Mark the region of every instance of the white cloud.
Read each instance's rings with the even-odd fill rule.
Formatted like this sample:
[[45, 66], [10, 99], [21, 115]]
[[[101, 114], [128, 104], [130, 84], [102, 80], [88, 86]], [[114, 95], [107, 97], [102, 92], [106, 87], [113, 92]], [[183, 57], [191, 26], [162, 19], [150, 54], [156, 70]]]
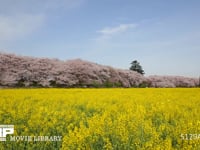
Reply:
[[100, 41], [104, 41], [105, 43], [105, 40], [109, 39], [118, 34], [124, 33], [125, 32], [131, 29], [133, 29], [137, 27], [139, 25], [137, 24], [131, 23], [133, 24], [121, 24], [117, 26], [113, 27], [109, 27], [103, 28], [103, 29], [96, 32], [101, 33], [99, 34], [101, 35], [94, 40]]
[[24, 0], [16, 1], [10, 0], [2, 1], [0, 0], [0, 42], [8, 41], [22, 37], [32, 33], [41, 27], [46, 22], [54, 16], [51, 15], [56, 14], [55, 12], [62, 10], [66, 10], [78, 7], [82, 4], [84, 0], [31, 0]]
[[6, 41], [10, 40], [24, 36], [33, 32], [37, 29], [43, 24], [45, 19], [44, 15], [36, 14], [38, 15], [28, 14], [20, 14], [13, 16], [1, 16], [0, 14], [0, 41]]
[[104, 35], [111, 35], [121, 33], [133, 28], [137, 27], [137, 24], [120, 24], [119, 26], [113, 27], [107, 27], [99, 31], [98, 32]]

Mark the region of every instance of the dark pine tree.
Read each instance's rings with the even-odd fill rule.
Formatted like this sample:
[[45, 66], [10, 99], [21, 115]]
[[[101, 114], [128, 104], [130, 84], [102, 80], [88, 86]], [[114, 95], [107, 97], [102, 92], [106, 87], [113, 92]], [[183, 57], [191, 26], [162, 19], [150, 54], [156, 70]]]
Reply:
[[138, 61], [136, 60], [135, 60], [131, 62], [131, 65], [130, 70], [135, 71], [143, 75], [145, 74], [143, 69], [142, 68], [142, 67]]

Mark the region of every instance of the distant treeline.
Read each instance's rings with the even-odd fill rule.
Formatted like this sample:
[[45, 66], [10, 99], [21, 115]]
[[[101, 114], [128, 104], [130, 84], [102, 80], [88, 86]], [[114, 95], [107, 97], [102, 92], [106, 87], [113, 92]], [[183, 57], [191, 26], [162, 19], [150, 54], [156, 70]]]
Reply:
[[18, 56], [11, 54], [0, 53], [0, 87], [97, 87], [95, 88], [102, 87], [199, 87], [199, 78], [192, 78], [177, 76], [152, 76], [146, 77], [136, 72], [128, 70], [116, 69], [109, 66], [105, 66], [90, 62], [77, 59], [73, 60], [63, 61], [57, 59], [39, 58], [28, 57], [22, 56]]

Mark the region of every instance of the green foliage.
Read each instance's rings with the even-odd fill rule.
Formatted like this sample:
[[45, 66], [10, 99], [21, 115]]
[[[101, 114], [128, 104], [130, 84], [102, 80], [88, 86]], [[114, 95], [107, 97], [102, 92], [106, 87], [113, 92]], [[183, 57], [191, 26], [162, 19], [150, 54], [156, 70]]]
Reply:
[[50, 80], [52, 81], [48, 81], [50, 82], [50, 86], [51, 86], [55, 87], [56, 85], [56, 81], [54, 80]]
[[43, 86], [36, 81], [32, 81], [32, 82], [31, 86], [34, 87], [41, 87]]
[[145, 74], [143, 69], [142, 68], [142, 67], [138, 61], [136, 60], [135, 60], [131, 62], [131, 65], [130, 70], [135, 71], [143, 75]]
[[19, 87], [25, 87], [24, 81], [25, 80], [21, 79], [17, 82], [16, 86]]
[[106, 82], [105, 80], [105, 82], [101, 84], [96, 82], [92, 82], [94, 83], [88, 87], [101, 88], [108, 88], [119, 87], [123, 87], [122, 83], [120, 82], [112, 82], [107, 80]]
[[148, 84], [150, 83], [143, 81], [145, 82], [143, 82], [140, 84], [139, 85], [140, 88], [143, 88], [151, 86]]

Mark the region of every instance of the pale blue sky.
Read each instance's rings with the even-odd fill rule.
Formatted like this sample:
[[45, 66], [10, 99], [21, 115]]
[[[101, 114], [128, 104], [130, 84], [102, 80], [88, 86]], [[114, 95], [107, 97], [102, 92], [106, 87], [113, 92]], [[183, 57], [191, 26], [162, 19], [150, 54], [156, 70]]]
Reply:
[[0, 0], [0, 50], [5, 52], [38, 57], [43, 57], [58, 58], [64, 60], [78, 58], [95, 62], [100, 64], [113, 66], [119, 68], [128, 69], [132, 60], [138, 60], [143, 67], [147, 75], [177, 75], [197, 77], [200, 75], [200, 0]]

